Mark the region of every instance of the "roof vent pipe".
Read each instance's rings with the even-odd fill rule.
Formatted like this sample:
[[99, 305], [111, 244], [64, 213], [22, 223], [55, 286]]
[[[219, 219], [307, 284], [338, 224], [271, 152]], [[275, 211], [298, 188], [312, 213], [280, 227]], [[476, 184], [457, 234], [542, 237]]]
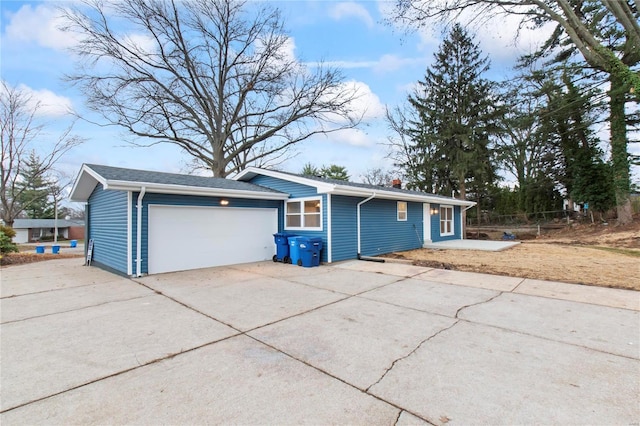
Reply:
[[401, 189], [401, 180], [399, 179], [393, 179], [392, 182], [392, 187], [397, 189]]

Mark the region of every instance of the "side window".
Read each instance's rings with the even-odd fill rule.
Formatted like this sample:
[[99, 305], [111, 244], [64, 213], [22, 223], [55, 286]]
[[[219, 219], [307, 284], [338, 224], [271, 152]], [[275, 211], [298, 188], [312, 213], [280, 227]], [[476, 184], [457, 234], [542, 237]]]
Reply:
[[400, 221], [406, 221], [407, 219], [407, 202], [398, 201], [397, 204], [397, 220]]
[[454, 233], [453, 210], [453, 206], [440, 206], [440, 234], [444, 236], [451, 235], [455, 234]]
[[285, 229], [310, 230], [322, 230], [322, 199], [318, 197], [317, 198], [297, 199], [286, 201], [285, 208]]

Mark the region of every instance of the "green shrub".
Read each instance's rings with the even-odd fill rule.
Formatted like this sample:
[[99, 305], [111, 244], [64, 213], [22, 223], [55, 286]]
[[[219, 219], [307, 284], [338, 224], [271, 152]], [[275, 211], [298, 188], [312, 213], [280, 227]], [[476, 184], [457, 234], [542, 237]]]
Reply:
[[3, 254], [7, 253], [18, 252], [18, 246], [14, 243], [12, 242], [11, 237], [5, 234], [3, 230], [0, 230], [0, 253]]
[[8, 237], [11, 239], [15, 238], [16, 232], [13, 228], [7, 226], [1, 225], [0, 226], [0, 232], [2, 232]]
[[[54, 241], [54, 236], [52, 235], [45, 235], [47, 236], [42, 236], [39, 240], [39, 241], [44, 242], [49, 242]], [[61, 235], [59, 235], [57, 239], [59, 241], [65, 241], [68, 240]]]

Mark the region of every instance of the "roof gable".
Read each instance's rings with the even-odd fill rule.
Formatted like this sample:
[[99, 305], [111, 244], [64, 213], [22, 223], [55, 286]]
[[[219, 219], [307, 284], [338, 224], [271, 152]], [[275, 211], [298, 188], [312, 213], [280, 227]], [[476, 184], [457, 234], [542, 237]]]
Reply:
[[165, 193], [189, 195], [200, 195], [273, 199], [285, 199], [288, 195], [275, 190], [246, 182], [229, 179], [187, 175], [124, 168], [90, 164], [84, 164], [73, 186], [70, 198], [74, 201], [87, 201], [97, 184], [101, 184], [107, 190], [139, 191], [144, 187], [146, 192]]
[[339, 195], [368, 197], [373, 195], [377, 198], [446, 204], [468, 206], [474, 206], [474, 202], [417, 191], [390, 187], [385, 187], [313, 176], [306, 176], [285, 172], [262, 169], [251, 167], [244, 170], [234, 177], [235, 180], [248, 181], [257, 175], [263, 175], [290, 181], [317, 188], [319, 193], [327, 193]]

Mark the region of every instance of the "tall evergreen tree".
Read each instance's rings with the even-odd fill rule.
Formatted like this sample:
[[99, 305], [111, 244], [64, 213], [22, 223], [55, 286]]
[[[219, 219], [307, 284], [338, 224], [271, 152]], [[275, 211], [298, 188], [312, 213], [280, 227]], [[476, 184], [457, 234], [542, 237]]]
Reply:
[[[555, 210], [554, 200], [559, 197], [548, 197], [549, 189], [553, 190], [555, 183], [551, 171], [556, 162], [556, 157], [547, 140], [540, 131], [541, 125], [541, 117], [547, 105], [546, 100], [539, 95], [540, 83], [537, 78], [539, 74], [535, 69], [526, 69], [516, 78], [503, 84], [506, 112], [502, 120], [497, 149], [501, 165], [506, 172], [514, 176], [517, 184], [509, 201], [511, 205], [508, 213], [534, 213]], [[505, 199], [503, 191], [496, 191], [495, 195]]]
[[334, 165], [336, 164], [332, 164], [328, 166], [323, 166], [320, 171], [320, 175], [326, 178], [338, 180], [348, 181], [350, 177], [347, 170], [344, 166]]
[[611, 165], [603, 160], [603, 151], [599, 148], [599, 141], [593, 128], [597, 121], [597, 106], [593, 101], [595, 93], [581, 88], [572, 80], [576, 78], [575, 72], [570, 68], [564, 68], [557, 82], [551, 73], [546, 73], [546, 80], [542, 93], [548, 98], [547, 112], [542, 114], [541, 137], [547, 141], [550, 151], [556, 153], [556, 166], [555, 175], [557, 183], [564, 187], [569, 198], [578, 202], [589, 203], [590, 207], [601, 212], [615, 206], [615, 188], [613, 182], [613, 173]]
[[484, 78], [483, 74], [489, 69], [489, 62], [471, 36], [461, 25], [456, 23], [434, 56], [435, 62], [426, 72], [424, 80], [418, 82], [418, 87], [408, 99], [411, 106], [415, 109], [417, 118], [409, 122], [413, 160], [403, 165], [411, 187], [447, 194], [457, 192], [461, 198], [466, 198], [467, 182], [474, 182], [474, 191], [478, 197], [495, 179], [495, 162], [491, 145], [491, 137], [496, 131], [495, 119], [497, 115], [494, 83]]
[[[558, 27], [542, 48], [530, 57], [534, 60], [543, 57], [551, 58], [551, 63], [562, 64], [570, 60], [575, 62], [574, 66], [581, 67], [587, 72], [596, 72], [601, 85], [609, 84], [607, 112], [610, 129], [610, 147], [611, 161], [607, 165], [600, 159], [591, 165], [598, 168], [599, 177], [608, 177], [612, 180], [608, 183], [602, 183], [600, 190], [605, 191], [604, 198], [609, 199], [608, 188], [613, 188], [615, 196], [619, 224], [631, 223], [633, 217], [630, 198], [631, 182], [630, 166], [632, 157], [628, 151], [629, 131], [632, 125], [633, 114], [628, 115], [626, 106], [629, 102], [637, 105], [640, 97], [636, 90], [640, 80], [640, 48], [638, 44], [640, 40], [639, 8], [621, 0], [605, 1], [584, 0], [575, 2], [570, 9], [577, 19], [573, 21], [583, 25], [590, 39], [601, 46], [593, 50], [594, 54], [605, 55], [598, 60], [584, 52], [585, 44], [576, 43], [569, 32]], [[584, 154], [583, 159], [585, 167], [591, 167]], [[601, 207], [606, 210], [609, 203], [605, 202]], [[594, 191], [586, 190], [594, 196], [598, 197]]]
[[20, 170], [20, 182], [18, 186], [17, 200], [29, 218], [37, 219], [48, 218], [53, 218], [53, 206], [49, 199], [51, 183], [47, 180], [41, 159], [37, 155], [34, 151], [31, 151], [28, 158], [25, 162], [25, 166]]

